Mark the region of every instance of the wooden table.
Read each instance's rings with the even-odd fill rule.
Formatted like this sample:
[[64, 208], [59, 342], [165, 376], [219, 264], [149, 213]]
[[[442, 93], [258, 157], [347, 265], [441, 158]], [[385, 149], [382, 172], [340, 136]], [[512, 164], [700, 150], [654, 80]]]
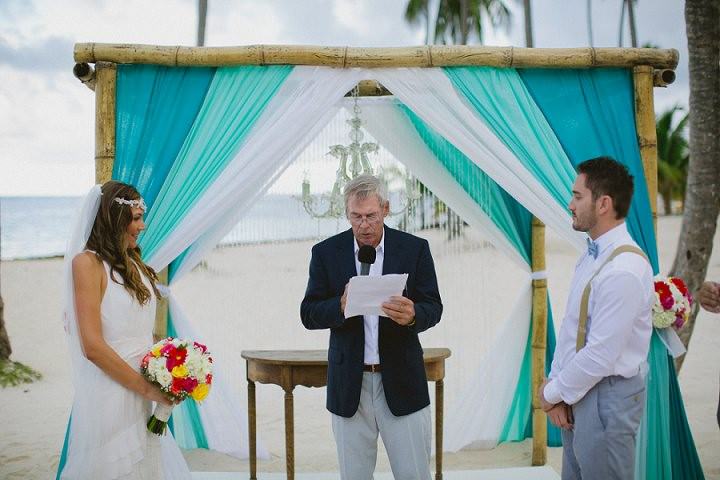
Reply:
[[[287, 479], [294, 480], [294, 432], [293, 389], [298, 385], [309, 387], [324, 387], [327, 381], [327, 350], [266, 350], [264, 351], [242, 351], [241, 354], [247, 364], [250, 480], [257, 480], [256, 423], [256, 405], [255, 382], [279, 385], [285, 392], [285, 430]], [[434, 381], [436, 388], [436, 417], [435, 428], [436, 450], [436, 480], [442, 480], [443, 408], [443, 381], [445, 373], [445, 359], [452, 355], [448, 348], [424, 348], [424, 361], [428, 381]]]

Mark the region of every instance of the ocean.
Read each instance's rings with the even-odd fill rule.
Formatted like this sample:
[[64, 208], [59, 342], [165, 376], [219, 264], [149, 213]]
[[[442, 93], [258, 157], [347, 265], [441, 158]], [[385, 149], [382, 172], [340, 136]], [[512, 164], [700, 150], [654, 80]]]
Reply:
[[[52, 257], [63, 254], [73, 221], [80, 205], [81, 197], [0, 197], [0, 255], [3, 260]], [[307, 214], [299, 201], [290, 195], [268, 194], [258, 201], [220, 243], [222, 245], [233, 245], [323, 238], [348, 228], [349, 225], [345, 219], [314, 219]]]

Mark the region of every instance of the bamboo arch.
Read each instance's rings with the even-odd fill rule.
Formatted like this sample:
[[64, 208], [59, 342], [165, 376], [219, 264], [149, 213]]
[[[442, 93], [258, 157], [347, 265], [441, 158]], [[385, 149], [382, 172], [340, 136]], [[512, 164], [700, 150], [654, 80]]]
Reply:
[[[532, 67], [537, 68], [581, 68], [620, 67], [633, 69], [636, 129], [655, 228], [657, 220], [657, 144], [654, 109], [653, 86], [665, 86], [674, 81], [679, 55], [676, 49], [626, 48], [531, 48], [472, 46], [430, 46], [374, 48], [321, 46], [257, 45], [226, 47], [198, 47], [92, 43], [77, 43], [74, 48], [75, 74], [85, 84], [95, 91], [96, 99], [95, 161], [97, 184], [110, 180], [115, 156], [115, 113], [117, 64], [150, 64], [172, 66], [291, 65], [313, 65], [340, 68], [386, 68], [464, 66], [488, 66], [504, 68]], [[547, 433], [546, 416], [534, 396], [544, 377], [547, 327], [547, 280], [536, 278], [533, 282], [533, 309], [531, 346], [532, 352], [533, 432], [532, 465], [545, 465], [547, 460]], [[532, 272], [545, 271], [545, 226], [534, 217], [532, 225]], [[156, 320], [154, 334], [160, 338], [166, 335], [167, 305], [161, 303]], [[372, 82], [360, 82], [360, 95], [382, 95], [390, 93]], [[167, 283], [167, 268], [160, 275], [162, 281]], [[95, 63], [95, 72], [90, 68], [89, 63]]]

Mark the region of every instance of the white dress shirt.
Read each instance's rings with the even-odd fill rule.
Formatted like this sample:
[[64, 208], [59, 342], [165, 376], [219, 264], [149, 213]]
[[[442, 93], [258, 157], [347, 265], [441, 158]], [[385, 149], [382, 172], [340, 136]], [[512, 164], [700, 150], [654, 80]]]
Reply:
[[[364, 364], [380, 364], [378, 342], [379, 316], [375, 315], [364, 315]], [[369, 276], [381, 276], [383, 271], [384, 251], [384, 230], [383, 235], [376, 249], [376, 259], [374, 263], [370, 265]], [[361, 269], [360, 262], [358, 258], [359, 246], [356, 239], [354, 239], [354, 252], [357, 274], [360, 275]]]
[[588, 281], [616, 248], [623, 245], [637, 246], [628, 233], [626, 225], [622, 223], [596, 239], [598, 246], [598, 255], [596, 259], [586, 252], [578, 261], [571, 285], [565, 314], [560, 331], [548, 383], [544, 390], [545, 400], [554, 404], [562, 401], [571, 405], [582, 399], [591, 388], [605, 377], [617, 375], [629, 378], [647, 371], [646, 362], [652, 330], [652, 307], [655, 301], [653, 274], [650, 264], [642, 257], [634, 253], [623, 253], [607, 264], [593, 280], [589, 299], [586, 346], [576, 353], [576, 342], [581, 298]]

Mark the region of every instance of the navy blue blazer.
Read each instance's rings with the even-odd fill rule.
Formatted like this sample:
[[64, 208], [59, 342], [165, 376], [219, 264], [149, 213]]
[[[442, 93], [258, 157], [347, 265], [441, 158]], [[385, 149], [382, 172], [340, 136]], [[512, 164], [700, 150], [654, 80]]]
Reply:
[[[421, 346], [417, 334], [439, 323], [443, 309], [439, 292], [433, 260], [426, 240], [385, 226], [383, 273], [409, 273], [405, 296], [413, 300], [415, 309], [415, 324], [410, 327], [399, 325], [387, 317], [380, 317], [378, 341], [382, 380], [387, 403], [392, 413], [397, 416], [406, 415], [422, 409], [430, 403]], [[316, 244], [312, 249], [308, 285], [301, 306], [302, 324], [309, 329], [330, 329], [330, 336], [328, 356], [327, 409], [334, 414], [345, 417], [352, 417], [358, 409], [362, 381], [364, 357], [364, 327], [362, 315], [345, 319], [340, 309], [340, 300], [349, 279], [357, 274], [354, 253], [353, 233], [351, 229]]]

